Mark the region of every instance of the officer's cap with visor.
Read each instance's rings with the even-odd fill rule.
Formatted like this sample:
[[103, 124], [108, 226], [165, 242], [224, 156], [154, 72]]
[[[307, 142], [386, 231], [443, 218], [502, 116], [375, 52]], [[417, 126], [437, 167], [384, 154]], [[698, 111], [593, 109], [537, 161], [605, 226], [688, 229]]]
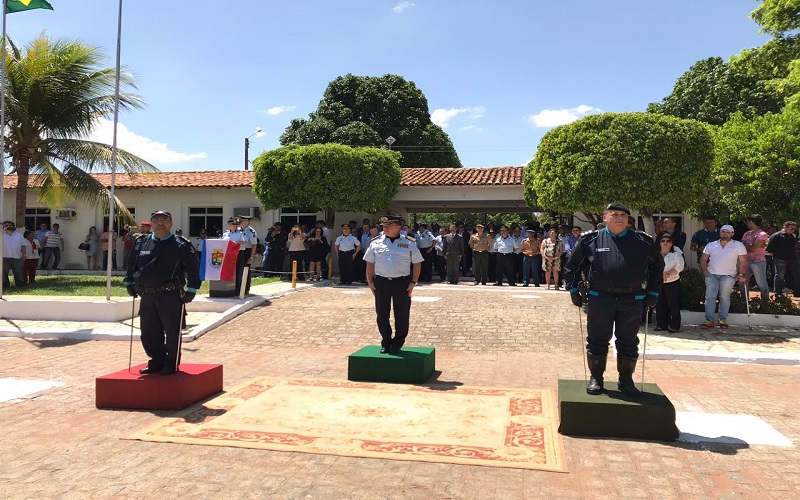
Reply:
[[615, 202], [610, 204], [604, 209], [608, 212], [614, 210], [621, 211], [627, 214], [627, 215], [631, 215], [631, 210], [625, 205], [621, 203]]
[[172, 220], [172, 217], [170, 212], [162, 210], [157, 210], [152, 212], [150, 218], [152, 222], [152, 219], [158, 216], [165, 216]]
[[228, 219], [227, 223], [230, 224], [238, 224], [238, 220], [235, 218], [232, 217]]
[[341, 229], [351, 229], [350, 225], [346, 223], [345, 223], [341, 225]]
[[242, 215], [238, 217], [240, 221], [241, 220], [251, 220], [252, 216]]
[[402, 217], [398, 215], [387, 215], [380, 218], [380, 225], [385, 226], [395, 224], [400, 225], [401, 223]]

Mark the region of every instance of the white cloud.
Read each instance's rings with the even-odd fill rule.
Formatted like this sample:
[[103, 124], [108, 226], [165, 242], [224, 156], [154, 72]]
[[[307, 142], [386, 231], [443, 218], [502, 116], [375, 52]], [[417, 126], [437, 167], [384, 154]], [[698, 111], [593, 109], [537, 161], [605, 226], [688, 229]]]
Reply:
[[402, 13], [406, 10], [410, 8], [415, 6], [415, 4], [411, 2], [405, 1], [403, 1], [394, 6], [392, 9], [395, 13]]
[[577, 120], [588, 114], [601, 113], [603, 110], [586, 105], [580, 105], [574, 108], [570, 108], [555, 110], [550, 110], [546, 109], [541, 111], [537, 114], [530, 116], [531, 121], [535, 124], [536, 127], [547, 128], [568, 124]]
[[[139, 135], [131, 131], [123, 123], [118, 123], [117, 143], [119, 148], [142, 158], [157, 165], [161, 163], [177, 163], [206, 158], [208, 154], [204, 152], [194, 153], [182, 153], [170, 150], [167, 145]], [[109, 144], [113, 143], [113, 121], [102, 117], [87, 140]]]
[[484, 106], [473, 106], [471, 107], [466, 107], [447, 109], [435, 109], [431, 115], [431, 120], [433, 123], [445, 128], [450, 120], [458, 115], [462, 116], [466, 119], [471, 120], [482, 118], [485, 114], [486, 110]]
[[278, 115], [282, 113], [290, 111], [296, 108], [294, 107], [296, 106], [275, 106], [277, 107], [268, 108], [265, 112], [269, 115]]

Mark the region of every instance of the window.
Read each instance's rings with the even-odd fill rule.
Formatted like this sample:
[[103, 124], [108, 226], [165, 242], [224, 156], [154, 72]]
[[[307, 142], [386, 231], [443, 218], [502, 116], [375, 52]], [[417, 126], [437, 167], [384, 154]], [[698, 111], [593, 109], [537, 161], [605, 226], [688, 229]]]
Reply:
[[[114, 218], [115, 219], [114, 226], [114, 231], [120, 232], [120, 228], [127, 229], [127, 225], [124, 222], [120, 214], [117, 211]], [[108, 226], [108, 213], [106, 209], [106, 214], [104, 215], [102, 225], [98, 228], [98, 232], [103, 233]], [[136, 214], [135, 207], [126, 207], [135, 220]]]
[[209, 238], [216, 238], [221, 236], [227, 226], [223, 223], [223, 207], [189, 207], [189, 230], [187, 235], [185, 231], [183, 236], [190, 237], [198, 237], [202, 228], [206, 230]]
[[26, 208], [25, 215], [25, 228], [29, 230], [37, 230], [40, 224], [46, 224], [49, 230], [51, 226], [51, 210], [48, 208]]
[[285, 207], [281, 209], [280, 216], [280, 220], [284, 227], [283, 229], [290, 228], [296, 224], [304, 225], [305, 224], [309, 226], [309, 228], [313, 227], [318, 218], [316, 212], [304, 211], [300, 211], [299, 209]]

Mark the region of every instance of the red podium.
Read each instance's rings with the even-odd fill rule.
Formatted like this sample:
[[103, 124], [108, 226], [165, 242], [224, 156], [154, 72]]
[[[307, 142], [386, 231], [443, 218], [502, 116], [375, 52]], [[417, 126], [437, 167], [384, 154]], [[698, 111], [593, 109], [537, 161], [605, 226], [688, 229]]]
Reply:
[[179, 372], [168, 376], [158, 374], [140, 375], [138, 370], [148, 365], [142, 364], [131, 368], [130, 372], [126, 369], [96, 378], [96, 408], [142, 409], [153, 410], [181, 410], [223, 390], [223, 366], [218, 364], [181, 364]]

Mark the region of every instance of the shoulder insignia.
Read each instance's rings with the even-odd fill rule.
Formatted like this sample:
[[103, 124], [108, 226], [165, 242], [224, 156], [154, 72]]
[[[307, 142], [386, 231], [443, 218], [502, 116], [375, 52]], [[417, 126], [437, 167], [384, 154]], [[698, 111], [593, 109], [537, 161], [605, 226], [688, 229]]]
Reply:
[[596, 229], [592, 229], [581, 233], [580, 237], [582, 237], [590, 235], [598, 232]]

